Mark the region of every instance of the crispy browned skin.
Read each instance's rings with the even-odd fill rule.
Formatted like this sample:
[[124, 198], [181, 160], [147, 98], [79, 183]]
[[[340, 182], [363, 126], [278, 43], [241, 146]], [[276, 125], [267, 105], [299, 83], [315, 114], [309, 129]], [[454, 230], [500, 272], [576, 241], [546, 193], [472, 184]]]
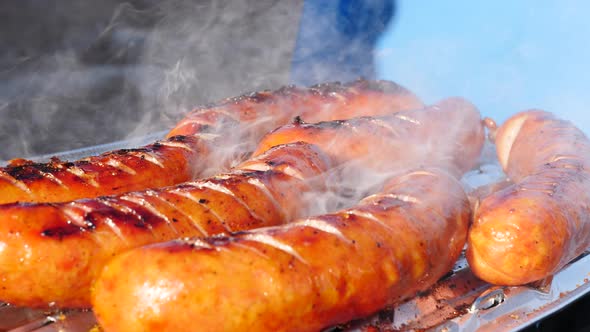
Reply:
[[195, 173], [200, 173], [205, 165], [191, 162], [199, 156], [208, 155], [210, 148], [205, 142], [215, 139], [206, 135], [172, 137], [141, 148], [119, 150], [72, 162], [66, 162], [54, 159], [48, 163], [36, 163], [20, 160], [13, 161], [10, 165], [0, 168], [0, 204], [16, 202], [56, 202], [121, 193], [152, 187], [161, 187], [190, 180]]
[[[6, 256], [0, 255], [0, 268], [7, 266], [5, 271], [0, 270], [0, 287], [12, 287], [1, 299], [28, 306], [41, 306], [49, 302], [57, 302], [57, 306], [87, 306], [87, 289], [78, 284], [82, 279], [87, 286], [106, 258], [125, 249], [151, 242], [191, 235], [203, 235], [178, 232], [174, 228], [182, 223], [174, 223], [174, 218], [180, 220], [177, 206], [187, 214], [203, 214], [201, 205], [178, 197], [178, 191], [188, 190], [196, 195], [206, 186], [206, 192], [213, 194], [207, 184], [213, 180], [202, 180], [200, 185], [190, 184], [162, 190], [130, 194], [117, 197], [82, 201], [66, 204], [16, 205], [0, 208], [0, 217], [7, 216], [13, 219], [0, 227], [0, 241], [14, 239], [12, 233], [18, 233], [17, 242], [9, 245], [14, 252], [6, 250]], [[380, 165], [390, 164], [393, 169], [400, 164], [399, 159], [415, 165], [420, 160], [431, 159], [432, 152], [442, 149], [437, 144], [422, 146], [423, 142], [416, 135], [437, 143], [451, 137], [456, 141], [462, 141], [467, 137], [474, 137], [472, 144], [481, 147], [483, 132], [477, 111], [472, 108], [466, 108], [456, 114], [466, 113], [461, 116], [452, 119], [469, 127], [457, 131], [439, 128], [435, 131], [408, 131], [406, 136], [390, 136], [385, 142], [380, 132], [375, 132], [371, 126], [366, 127], [361, 125], [373, 121], [366, 118], [358, 123], [358, 128], [350, 132], [352, 141], [366, 140], [368, 146], [382, 147], [386, 144], [404, 147], [398, 150], [385, 150], [396, 154], [385, 154], [379, 149], [370, 150], [371, 160]], [[272, 223], [277, 224], [291, 220], [292, 216], [305, 211], [304, 188], [298, 188], [296, 180], [304, 176], [298, 175], [297, 167], [281, 168], [282, 176], [295, 175], [280, 188], [268, 189], [277, 195], [281, 195], [280, 206], [289, 212], [284, 218], [269, 218], [259, 223], [252, 223], [247, 214], [240, 213], [240, 202], [229, 202], [225, 205], [220, 201], [220, 208], [226, 208], [228, 214], [217, 219], [222, 223], [226, 219], [244, 223], [242, 228], [258, 227]], [[124, 211], [112, 205], [128, 204], [142, 212], [130, 212], [133, 218], [148, 212], [141, 220], [152, 218], [160, 222], [155, 226], [145, 227], [140, 231], [130, 225]], [[92, 259], [76, 258], [67, 273], [54, 269], [47, 274], [40, 262], [55, 260], [51, 265], [62, 266], [63, 262], [78, 244], [85, 250], [75, 249], [76, 255], [85, 253]], [[280, 165], [275, 162], [244, 163], [248, 169], [263, 172], [254, 174], [275, 174]], [[28, 254], [27, 248], [40, 248], [41, 256], [36, 256], [32, 259], [28, 270], [15, 264]], [[349, 161], [354, 155], [335, 157], [333, 152], [337, 145], [346, 145], [349, 141], [334, 142], [330, 155], [334, 165]], [[247, 192], [239, 198], [254, 205], [261, 199], [259, 194], [250, 198]], [[118, 229], [133, 229], [129, 236], [117, 239]], [[436, 117], [425, 116], [422, 124], [428, 128], [435, 128], [427, 122], [438, 121]], [[84, 243], [93, 241], [97, 233], [101, 236], [98, 245], [84, 247]], [[62, 238], [63, 231], [55, 232], [53, 228], [78, 231]], [[155, 237], [151, 234], [156, 228], [168, 231], [164, 235]], [[448, 152], [456, 151], [456, 145], [450, 144], [442, 148]], [[454, 154], [445, 156], [450, 160], [458, 160]], [[125, 242], [127, 247], [110, 248]], [[435, 113], [439, 110], [423, 110], [424, 113]], [[71, 292], [72, 288], [81, 288], [80, 292]], [[92, 226], [86, 231], [88, 219]], [[18, 284], [12, 282], [18, 279], [24, 279]], [[445, 158], [440, 165], [448, 165]], [[290, 160], [297, 156], [284, 156]], [[223, 176], [214, 179], [225, 181]], [[195, 205], [184, 208], [187, 203]], [[13, 265], [4, 264], [4, 259]], [[464, 122], [459, 119], [471, 119]], [[89, 230], [102, 229], [98, 232]], [[264, 215], [262, 211], [256, 215]], [[300, 145], [305, 143], [291, 143]]]
[[479, 278], [494, 284], [509, 285], [524, 284], [550, 276], [590, 246], [590, 140], [571, 123], [556, 118], [550, 113], [539, 111], [527, 111], [515, 115], [500, 127], [496, 134], [497, 153], [500, 161], [509, 178], [515, 182], [512, 186], [491, 195], [484, 199], [475, 213], [474, 223], [470, 231], [467, 258], [472, 269]]
[[[117, 257], [104, 270], [94, 287], [93, 307], [102, 326], [108, 331], [178, 331], [195, 329], [225, 331], [315, 331], [327, 326], [367, 315], [427, 288], [451, 268], [465, 242], [470, 212], [469, 202], [459, 183], [448, 173], [430, 169], [415, 171], [396, 177], [387, 184], [381, 194], [368, 197], [354, 208], [327, 215], [301, 220], [292, 224], [221, 237], [179, 241], [137, 249]], [[311, 125], [297, 123], [268, 135], [261, 148], [297, 137], [317, 142], [338, 162], [368, 154], [378, 164], [399, 166], [399, 159], [411, 164], [421, 163], [446, 167], [458, 173], [473, 166], [477, 160], [484, 138], [483, 124], [476, 109], [465, 101], [455, 99], [412, 113], [400, 113], [397, 117], [374, 119], [368, 118]], [[379, 139], [363, 143], [371, 133]], [[395, 152], [388, 145], [398, 146]]]
[[190, 113], [167, 135], [168, 139], [141, 148], [120, 150], [72, 162], [54, 160], [48, 163], [34, 163], [20, 159], [14, 160], [10, 166], [0, 168], [0, 204], [16, 202], [59, 202], [172, 185], [193, 179], [208, 169], [216, 173], [252, 150], [263, 134], [287, 122], [296, 115], [302, 115], [311, 121], [327, 120], [365, 115], [391, 113], [407, 109], [419, 108], [423, 105], [418, 98], [406, 89], [392, 82], [359, 80], [347, 84], [329, 83], [308, 88], [286, 87], [273, 91], [264, 91], [224, 100], [216, 104], [202, 107]]
[[300, 220], [291, 224], [245, 232], [231, 236], [175, 241], [136, 249], [118, 256], [105, 267], [93, 289], [93, 309], [104, 331], [191, 331], [197, 328], [204, 331], [318, 331], [322, 328], [372, 314], [387, 305], [394, 304], [428, 288], [451, 269], [465, 243], [470, 215], [468, 200], [459, 182], [447, 173], [432, 169], [415, 171], [393, 178], [380, 193], [366, 198], [353, 208], [330, 214]]
[[[429, 153], [429, 162], [451, 169], [459, 174], [473, 167], [473, 161], [479, 157], [484, 140], [484, 129], [479, 112], [473, 104], [461, 98], [450, 98], [423, 109], [403, 111], [393, 114], [374, 118], [364, 117], [339, 121], [322, 122], [313, 124], [296, 121], [289, 125], [280, 127], [262, 138], [254, 155], [261, 153], [272, 146], [297, 141], [304, 141], [318, 145], [336, 160], [349, 160], [365, 158], [367, 163], [375, 168], [404, 167], [416, 166], [412, 161], [422, 164], [424, 153]], [[381, 158], [374, 158], [378, 155], [391, 157], [387, 163], [383, 163]], [[458, 146], [462, 146], [462, 154], [451, 153]], [[405, 158], [396, 159], [401, 150]], [[440, 134], [445, 132], [446, 136]]]
[[22, 306], [43, 307], [51, 304], [60, 307], [89, 307], [90, 284], [104, 264], [117, 253], [140, 245], [189, 236], [202, 236], [278, 224], [299, 216], [306, 203], [304, 191], [321, 189], [321, 181], [307, 181], [318, 176], [329, 167], [329, 160], [316, 148], [304, 142], [275, 147], [265, 154], [246, 162], [229, 173], [168, 188], [81, 200], [68, 203], [22, 204], [18, 203], [0, 206], [0, 300]]
[[402, 110], [417, 109], [423, 106], [422, 102], [412, 93], [405, 88], [395, 83], [388, 81], [368, 81], [363, 79], [343, 84], [335, 82], [321, 84], [307, 88], [301, 88], [293, 86], [284, 87], [273, 91], [267, 90], [232, 98], [194, 110], [178, 123], [174, 129], [169, 132], [168, 136], [181, 135], [191, 135], [218, 123], [237, 124], [249, 126], [249, 132], [261, 135], [270, 130], [289, 121], [295, 116], [299, 116], [309, 122], [327, 121], [362, 116], [371, 116], [392, 113]]

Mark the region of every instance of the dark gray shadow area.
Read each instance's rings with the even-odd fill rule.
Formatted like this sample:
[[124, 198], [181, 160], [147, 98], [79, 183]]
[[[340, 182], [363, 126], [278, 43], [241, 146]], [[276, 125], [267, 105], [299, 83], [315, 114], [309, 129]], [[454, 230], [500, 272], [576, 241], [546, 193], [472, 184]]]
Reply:
[[0, 160], [62, 151], [103, 143], [167, 129], [191, 108], [227, 97], [265, 88], [274, 88], [288, 83], [289, 67], [303, 1], [269, 0], [223, 1], [209, 0], [130, 0], [126, 1], [110, 0], [99, 1], [81, 0], [24, 0], [0, 3]]

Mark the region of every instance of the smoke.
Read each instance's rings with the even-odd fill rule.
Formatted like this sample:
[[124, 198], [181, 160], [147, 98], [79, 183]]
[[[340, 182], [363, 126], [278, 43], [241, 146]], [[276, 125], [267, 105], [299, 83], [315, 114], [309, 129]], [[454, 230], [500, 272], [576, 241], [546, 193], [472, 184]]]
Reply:
[[[339, 158], [345, 158], [346, 162], [333, 169], [327, 177], [328, 192], [320, 194], [314, 193], [310, 199], [312, 203], [311, 214], [320, 214], [351, 206], [357, 203], [363, 197], [380, 191], [383, 184], [391, 177], [411, 170], [429, 168], [438, 168], [459, 178], [467, 171], [480, 163], [484, 134], [479, 113], [472, 104], [460, 98], [448, 98], [422, 110], [404, 111], [374, 120], [363, 118], [348, 121], [340, 127], [341, 133], [330, 135], [331, 139], [318, 143], [326, 151]], [[467, 188], [492, 180], [493, 176], [480, 177], [471, 175], [465, 182]], [[485, 166], [481, 173], [490, 174], [490, 167]], [[487, 164], [489, 156], [487, 152], [483, 162]]]
[[[242, 1], [139, 0], [122, 3], [112, 0], [89, 6], [70, 1], [55, 1], [50, 11], [30, 0], [14, 10], [0, 4], [0, 16], [11, 29], [4, 29], [0, 94], [0, 115], [3, 120], [0, 125], [0, 159], [31, 156], [73, 149], [167, 130], [193, 107], [251, 91], [277, 87], [288, 83], [291, 58], [312, 65], [309, 69], [300, 66], [299, 76], [315, 80], [337, 71], [332, 67], [328, 72], [321, 62], [313, 64], [316, 55], [306, 54], [315, 46], [299, 47], [302, 53], [293, 55], [303, 1], [254, 0]], [[401, 164], [387, 171], [368, 172], [350, 163], [340, 167], [328, 177], [329, 188], [344, 188], [339, 192], [332, 190], [326, 197], [316, 200], [315, 212], [329, 211], [352, 204], [366, 194], [377, 189], [384, 179], [401, 168]], [[363, 40], [348, 44], [344, 39], [331, 42], [331, 50], [347, 47], [336, 59], [324, 54], [319, 57], [335, 66], [349, 67], [354, 75], [358, 74], [350, 62], [354, 58], [363, 69], [374, 40]], [[225, 149], [216, 148], [212, 158], [234, 165], [244, 149], [241, 132], [232, 132], [224, 141]], [[297, 41], [326, 41], [322, 36], [326, 26], [309, 24]], [[384, 28], [396, 7], [390, 7], [379, 21], [361, 21], [375, 32]], [[19, 35], [16, 31], [27, 21], [25, 16], [47, 18]], [[424, 151], [436, 150], [440, 142], [424, 143]], [[351, 8], [343, 8], [353, 14], [354, 2], [350, 2]], [[205, 173], [213, 173], [217, 168], [213, 167]]]
[[0, 159], [31, 156], [94, 145], [169, 129], [183, 115], [195, 106], [209, 103], [225, 97], [286, 84], [302, 1], [253, 0], [243, 1], [136, 0], [123, 3], [113, 0], [89, 3], [71, 0], [42, 2], [26, 0], [16, 5], [0, 4], [1, 37], [0, 70]]

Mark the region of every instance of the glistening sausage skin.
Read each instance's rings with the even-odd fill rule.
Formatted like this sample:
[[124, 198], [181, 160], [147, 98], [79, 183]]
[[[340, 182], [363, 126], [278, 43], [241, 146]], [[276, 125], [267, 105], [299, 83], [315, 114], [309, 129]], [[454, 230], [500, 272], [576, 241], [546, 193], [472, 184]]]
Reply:
[[572, 124], [543, 111], [526, 111], [511, 117], [496, 132], [496, 147], [499, 160], [506, 173], [514, 184], [483, 199], [475, 212], [474, 222], [469, 234], [467, 258], [473, 272], [480, 278], [493, 284], [508, 285], [519, 285], [542, 279], [552, 275], [590, 246], [590, 140]]
[[0, 206], [0, 300], [21, 306], [46, 307], [51, 304], [58, 307], [89, 307], [90, 284], [105, 263], [115, 255], [125, 250], [146, 244], [187, 236], [203, 236], [277, 224], [293, 219], [305, 210], [305, 191], [321, 189], [322, 181], [307, 181], [322, 174], [329, 166], [329, 161], [321, 151], [306, 143], [295, 143], [274, 148], [228, 173], [167, 188], [60, 203], [28, 204], [18, 203]]
[[19, 202], [62, 202], [83, 198], [88, 198], [172, 185], [199, 177], [218, 173], [236, 161], [241, 161], [244, 154], [251, 152], [262, 135], [271, 130], [290, 121], [294, 116], [301, 115], [310, 121], [341, 119], [357, 116], [392, 113], [402, 110], [419, 108], [423, 106], [418, 98], [406, 89], [392, 82], [359, 80], [345, 84], [329, 83], [307, 88], [285, 87], [272, 91], [268, 90], [227, 99], [212, 105], [203, 106], [190, 113], [169, 132], [166, 139], [138, 148], [117, 150], [71, 162], [54, 159], [47, 163], [36, 163], [21, 159], [14, 159], [8, 166], [0, 168], [0, 204]]
[[93, 289], [93, 309], [104, 331], [191, 331], [196, 328], [205, 331], [318, 331], [326, 327], [369, 315], [388, 305], [397, 303], [427, 289], [452, 268], [465, 243], [470, 215], [469, 202], [459, 182], [447, 173], [432, 169], [414, 171], [395, 177], [386, 184], [382, 192], [366, 198], [352, 208], [329, 214], [303, 219], [286, 225], [243, 232], [229, 236], [181, 240], [139, 248], [119, 255], [104, 268]]

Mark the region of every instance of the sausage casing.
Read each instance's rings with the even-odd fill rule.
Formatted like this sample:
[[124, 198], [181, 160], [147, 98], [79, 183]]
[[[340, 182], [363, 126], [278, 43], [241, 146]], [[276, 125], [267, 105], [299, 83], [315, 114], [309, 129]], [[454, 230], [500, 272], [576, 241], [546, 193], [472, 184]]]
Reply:
[[306, 143], [295, 143], [274, 148], [263, 155], [247, 162], [230, 173], [162, 189], [60, 203], [29, 204], [17, 203], [0, 206], [0, 214], [3, 218], [0, 227], [0, 300], [21, 306], [44, 307], [50, 304], [59, 307], [89, 307], [90, 284], [104, 264], [117, 253], [140, 245], [189, 236], [202, 236], [278, 224], [296, 217], [305, 209], [305, 191], [321, 189], [322, 181], [306, 181], [321, 175], [329, 166], [329, 160], [316, 148]]
[[543, 111], [528, 111], [517, 114], [506, 121], [496, 132], [496, 145], [499, 160], [508, 176], [514, 184], [483, 199], [475, 212], [474, 222], [469, 234], [467, 258], [471, 268], [478, 277], [491, 283], [505, 285], [519, 285], [542, 279], [552, 275], [590, 246], [590, 140], [572, 124]]
[[[464, 245], [471, 213], [469, 202], [459, 182], [449, 173], [436, 169], [421, 169], [393, 177], [379, 194], [367, 197], [353, 208], [301, 220], [278, 227], [264, 228], [226, 236], [174, 241], [136, 249], [118, 256], [105, 267], [93, 289], [93, 308], [102, 327], [107, 331], [213, 330], [232, 331], [316, 331], [324, 327], [371, 314], [389, 304], [394, 304], [427, 288], [451, 268]], [[484, 131], [477, 111], [468, 103], [455, 99], [448, 102], [461, 107], [450, 108], [443, 105], [427, 108], [418, 114], [403, 112], [394, 121], [366, 118], [313, 125], [298, 123], [269, 134], [261, 145], [261, 150], [278, 143], [299, 139], [316, 142], [336, 160], [363, 156], [367, 153], [381, 164], [398, 165], [398, 158], [412, 164], [438, 165], [460, 173], [476, 163], [484, 138]], [[363, 130], [384, 140], [363, 142]], [[433, 154], [442, 149], [446, 155], [432, 159]], [[397, 143], [398, 149], [389, 150], [387, 145]], [[414, 149], [414, 143], [420, 146], [421, 155]]]
[[229, 124], [248, 124], [251, 133], [260, 135], [280, 125], [287, 124], [294, 116], [299, 116], [309, 122], [327, 121], [351, 118], [361, 116], [373, 116], [393, 113], [402, 110], [418, 109], [423, 107], [422, 103], [415, 95], [405, 88], [393, 82], [387, 81], [371, 81], [361, 79], [343, 84], [335, 82], [321, 84], [306, 88], [291, 86], [284, 87], [273, 91], [267, 90], [226, 99], [215, 104], [195, 109], [186, 116], [168, 133], [169, 137], [177, 135], [189, 135], [200, 132], [214, 124], [222, 123]]
[[66, 162], [55, 159], [47, 163], [35, 163], [19, 160], [0, 168], [0, 204], [19, 202], [57, 202], [115, 194], [153, 187], [161, 187], [190, 180], [194, 175], [203, 172], [206, 163], [190, 162], [194, 159], [208, 155], [211, 147], [207, 142], [215, 140], [215, 135], [176, 136], [139, 148], [118, 150], [72, 162]]
[[15, 160], [6, 167], [0, 168], [0, 204], [16, 202], [60, 202], [172, 185], [203, 176], [212, 175], [244, 159], [243, 155], [250, 152], [264, 133], [290, 121], [295, 115], [303, 115], [311, 121], [328, 120], [335, 118], [348, 118], [356, 116], [390, 113], [406, 109], [420, 108], [422, 104], [418, 98], [406, 89], [392, 82], [359, 80], [347, 84], [329, 83], [308, 88], [286, 87], [273, 91], [264, 91], [224, 100], [215, 104], [201, 107], [189, 114], [167, 135], [167, 139], [139, 148], [118, 150], [72, 162], [53, 160], [47, 163], [35, 163], [24, 160]]
[[[262, 153], [272, 146], [297, 141], [305, 141], [319, 146], [336, 160], [364, 160], [365, 164], [377, 169], [386, 170], [390, 168], [398, 169], [423, 165], [425, 161], [424, 154], [428, 154], [428, 162], [437, 165], [458, 175], [473, 167], [474, 160], [478, 160], [484, 141], [484, 128], [478, 109], [467, 100], [456, 97], [443, 100], [436, 104], [421, 109], [402, 111], [381, 117], [364, 117], [338, 121], [323, 122], [311, 124], [298, 121], [278, 128], [262, 138], [254, 155]], [[462, 153], [454, 153], [457, 146], [462, 146]], [[403, 158], [396, 157], [403, 154]]]
[[[217, 223], [207, 223], [207, 234], [232, 231], [282, 223], [304, 213], [309, 195], [302, 195], [308, 189], [303, 185], [310, 176], [302, 175], [301, 165], [320, 164], [304, 156], [293, 159], [298, 154], [282, 149], [283, 157], [276, 151], [273, 158], [286, 158], [290, 163], [267, 160], [266, 153], [261, 155], [267, 162], [247, 162], [242, 165], [253, 172], [247, 176], [242, 173], [219, 176], [173, 187], [63, 204], [16, 204], [0, 207], [0, 216], [5, 216], [11, 221], [0, 225], [0, 242], [11, 248], [0, 254], [0, 273], [1, 286], [8, 288], [0, 299], [21, 305], [41, 306], [54, 301], [59, 307], [88, 306], [88, 286], [105, 261], [113, 255], [127, 249], [149, 243], [187, 236], [206, 235], [194, 225], [196, 219], [205, 222], [215, 219]], [[395, 170], [402, 160], [414, 164], [430, 159], [433, 152], [441, 148], [436, 144], [423, 145], [421, 138], [428, 134], [428, 141], [434, 143], [462, 141], [467, 137], [475, 137], [470, 143], [480, 147], [483, 140], [483, 129], [476, 110], [469, 107], [452, 114], [461, 116], [448, 118], [455, 126], [461, 123], [470, 126], [456, 130], [431, 126], [429, 122], [438, 120], [436, 116], [420, 118], [421, 127], [438, 129], [434, 131], [409, 130], [402, 135], [389, 136], [386, 141], [370, 123], [384, 124], [367, 117], [345, 125], [351, 130], [348, 140], [333, 142], [329, 160], [334, 166], [351, 160], [359, 154], [338, 156], [332, 152], [347, 150], [336, 146], [364, 140], [364, 145], [374, 147], [364, 152], [371, 154], [370, 160], [381, 165], [391, 165], [389, 171]], [[450, 154], [439, 165], [448, 166], [447, 160], [459, 160], [455, 153], [457, 145], [452, 144], [444, 146]], [[267, 205], [276, 201], [283, 215], [269, 214]], [[270, 199], [256, 186], [261, 180], [276, 199]], [[308, 173], [315, 176], [323, 172], [327, 167], [317, 167]], [[47, 272], [41, 262], [54, 262], [50, 265], [59, 267]], [[391, 144], [401, 148], [388, 150], [395, 155], [383, 153], [383, 149]], [[436, 108], [418, 111], [428, 114], [439, 112]], [[383, 128], [396, 133], [393, 122]], [[28, 260], [28, 264], [21, 266], [16, 262], [21, 259]], [[29, 255], [27, 248], [33, 248], [38, 255]], [[251, 206], [258, 206], [253, 213], [247, 209]], [[226, 190], [239, 190], [228, 196]], [[237, 226], [224, 228], [223, 223]], [[335, 121], [333, 126], [340, 127], [339, 121]], [[412, 122], [403, 118], [402, 123]], [[299, 146], [306, 143], [290, 143]], [[462, 123], [462, 118], [471, 119]], [[218, 210], [212, 209], [212, 203]]]
[[452, 268], [464, 245], [470, 216], [469, 202], [459, 182], [447, 173], [431, 169], [413, 171], [393, 178], [379, 194], [367, 197], [355, 207], [338, 212], [300, 220], [291, 224], [243, 232], [229, 236], [176, 241], [139, 248], [119, 255], [105, 267], [93, 289], [93, 309], [104, 331], [190, 331], [196, 328], [206, 331], [318, 331], [322, 328], [372, 314], [387, 305], [396, 303], [428, 288]]

